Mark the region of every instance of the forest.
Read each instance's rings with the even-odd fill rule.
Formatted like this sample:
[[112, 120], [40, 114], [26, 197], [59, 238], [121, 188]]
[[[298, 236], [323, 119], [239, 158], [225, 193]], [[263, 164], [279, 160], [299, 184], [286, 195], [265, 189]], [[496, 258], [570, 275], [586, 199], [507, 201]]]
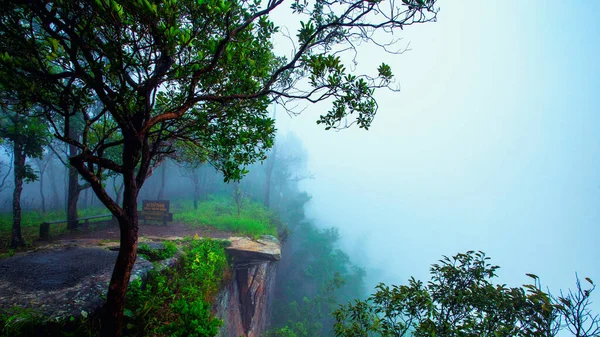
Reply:
[[[479, 102], [465, 121], [459, 107], [437, 109], [446, 117], [456, 113], [459, 127], [413, 143], [395, 140], [367, 149], [344, 144], [337, 149], [318, 144], [334, 173], [325, 178], [312, 173], [305, 144], [322, 136], [304, 138], [277, 131], [283, 115], [300, 118], [312, 109], [312, 125], [329, 134], [374, 130], [377, 112], [398, 107], [395, 97], [401, 93], [397, 75], [421, 69], [426, 73], [407, 77], [417, 82], [437, 76], [436, 69], [461, 60], [458, 56], [444, 60], [435, 50], [422, 57], [439, 56], [434, 62], [414, 61], [396, 71], [397, 61], [412, 49], [400, 38], [435, 28], [441, 10], [437, 0], [335, 1], [140, 0], [0, 1], [0, 144], [7, 153], [0, 159], [0, 246], [6, 287], [53, 283], [42, 278], [21, 280], [10, 263], [56, 255], [44, 241], [75, 240], [94, 233], [112, 234], [97, 242], [108, 247], [96, 256], [99, 260], [114, 256], [100, 310], [62, 317], [47, 317], [34, 308], [8, 305], [0, 314], [3, 335], [216, 336], [230, 323], [216, 316], [221, 288], [231, 286], [241, 308], [239, 322], [245, 335], [290, 336], [559, 336], [566, 333], [579, 337], [600, 335], [600, 319], [591, 300], [596, 285], [590, 277], [576, 275], [573, 289], [550, 291], [536, 274], [528, 273], [529, 283], [515, 286], [496, 281], [498, 268], [482, 250], [463, 247], [495, 247], [494, 238], [529, 240], [515, 248], [529, 247], [536, 256], [557, 245], [544, 241], [544, 231], [518, 233], [530, 213], [537, 217], [534, 226], [571, 217], [580, 226], [589, 226], [594, 215], [579, 215], [566, 199], [545, 200], [545, 193], [519, 200], [528, 181], [542, 175], [540, 167], [563, 168], [562, 164], [521, 166], [536, 156], [546, 160], [544, 142], [510, 137], [528, 128], [504, 129], [498, 126], [524, 125], [501, 113], [479, 113], [488, 102]], [[377, 261], [353, 262], [341, 227], [324, 220], [307, 215], [328, 203], [332, 209], [348, 205], [348, 215], [385, 209], [370, 198], [371, 188], [338, 193], [313, 205], [309, 185], [334, 186], [332, 180], [360, 166], [363, 176], [344, 182], [349, 186], [362, 186], [379, 177], [390, 190], [379, 197], [393, 203], [379, 220], [390, 221], [393, 207], [404, 219], [373, 235], [390, 232], [384, 243], [395, 241], [397, 248], [419, 239], [423, 247], [463, 249], [430, 265], [428, 279], [409, 278], [407, 284], [366, 286], [379, 276], [367, 273]], [[404, 236], [395, 227], [424, 228], [448, 216], [456, 230], [434, 245], [432, 235]], [[239, 243], [282, 248], [266, 255], [271, 262], [260, 264], [254, 257], [230, 258]], [[393, 124], [409, 136], [424, 135], [430, 127], [452, 125], [452, 118], [436, 116], [416, 124]], [[435, 168], [413, 165], [408, 159], [399, 165], [380, 165], [363, 158], [403, 158], [412, 145], [414, 159], [435, 158]], [[472, 91], [494, 81], [475, 79], [481, 71], [470, 69], [464, 77], [439, 73], [445, 90], [457, 90], [450, 79], [466, 78]], [[408, 110], [417, 120], [423, 106], [440, 103], [427, 89], [417, 92], [418, 103]], [[168, 228], [187, 235], [155, 244], [144, 233]], [[464, 232], [482, 235], [463, 244], [456, 223], [475, 219], [485, 222]], [[342, 166], [327, 157], [349, 149], [352, 162]], [[530, 114], [513, 113], [537, 117], [539, 101], [522, 98]], [[474, 136], [475, 130], [483, 135], [465, 147], [451, 148], [463, 137]], [[395, 199], [403, 191], [409, 191], [412, 177], [421, 178], [417, 193]], [[492, 165], [520, 149], [522, 159], [511, 164]], [[484, 156], [507, 143], [511, 147], [490, 159]], [[454, 191], [464, 185], [472, 186], [465, 197]], [[481, 177], [462, 172], [479, 166]], [[359, 224], [367, 228], [378, 225], [374, 218]], [[446, 189], [431, 191], [436, 181], [443, 181]], [[551, 196], [569, 195], [554, 185]], [[139, 268], [144, 264], [152, 270], [142, 277]], [[519, 71], [515, 77], [541, 78]], [[255, 328], [254, 317], [269, 329]], [[411, 166], [409, 176], [395, 173]], [[272, 295], [256, 296], [272, 286]], [[463, 199], [460, 207], [443, 207]], [[147, 222], [158, 221], [163, 227], [150, 227]], [[385, 259], [394, 260], [396, 253], [388, 252]], [[540, 217], [559, 210], [560, 216]], [[408, 252], [397, 261], [419, 254]], [[255, 303], [266, 303], [258, 314]], [[372, 173], [384, 167], [388, 175]], [[471, 207], [484, 199], [486, 207]], [[270, 274], [272, 260], [278, 277]], [[465, 130], [479, 124], [490, 127]]]

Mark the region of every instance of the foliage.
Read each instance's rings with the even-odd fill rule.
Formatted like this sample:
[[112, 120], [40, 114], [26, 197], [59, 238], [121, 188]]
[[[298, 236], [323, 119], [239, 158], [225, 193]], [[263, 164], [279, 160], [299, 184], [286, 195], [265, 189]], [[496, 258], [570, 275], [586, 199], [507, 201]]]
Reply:
[[[565, 312], [552, 296], [542, 291], [537, 276], [529, 274], [537, 283], [514, 288], [491, 283], [491, 279], [495, 277], [498, 267], [490, 265], [484, 253], [469, 251], [449, 258], [445, 257], [438, 263], [431, 266], [431, 280], [426, 284], [411, 277], [407, 285], [396, 286], [378, 285], [374, 294], [364, 301], [358, 300], [343, 306], [334, 313], [336, 321], [334, 328], [336, 336], [474, 336], [520, 336], [542, 337], [555, 336], [560, 328], [560, 314]], [[563, 304], [569, 301], [560, 300]], [[584, 335], [574, 334], [579, 337]]]
[[[215, 336], [222, 323], [211, 314], [211, 302], [219, 289], [224, 278], [229, 276], [229, 266], [224, 248], [229, 242], [207, 239], [186, 239], [179, 263], [175, 269], [168, 268], [159, 272], [151, 271], [145, 284], [140, 278], [133, 280], [127, 295], [125, 334], [131, 336], [146, 336], [150, 335], [171, 336]], [[48, 317], [33, 309], [15, 307], [10, 310], [0, 312], [0, 336], [54, 336], [69, 337], [98, 335], [98, 319], [85, 313], [79, 318], [70, 317], [58, 320]], [[165, 246], [176, 247], [174, 242], [165, 242]]]
[[13, 337], [48, 336], [63, 337], [96, 336], [94, 326], [97, 325], [97, 321], [85, 315], [78, 318], [71, 316], [67, 318], [58, 319], [52, 319], [44, 315], [39, 310], [15, 306], [7, 310], [0, 312], [0, 336]]
[[286, 277], [278, 277], [273, 298], [272, 322], [271, 329], [265, 335], [271, 337], [292, 337], [333, 336], [332, 328], [333, 324], [332, 313], [340, 304], [355, 298], [362, 297], [364, 293], [364, 271], [353, 264], [348, 256], [338, 247], [339, 233], [336, 228], [320, 229], [313, 223], [305, 219], [304, 208], [310, 198], [307, 194], [297, 191], [297, 181], [289, 180], [285, 183], [286, 197], [281, 201], [280, 216], [287, 226], [280, 225], [288, 235], [283, 247], [282, 254], [285, 258], [278, 262], [277, 273]]
[[284, 245], [289, 247], [282, 253], [285, 257], [285, 261], [280, 261], [278, 267], [278, 273], [286, 276], [278, 279], [273, 305], [272, 322], [273, 329], [266, 334], [271, 337], [295, 336], [300, 337], [323, 336], [331, 336], [333, 322], [330, 314], [340, 305], [338, 304], [363, 295], [363, 283], [364, 271], [352, 264], [348, 256], [336, 246], [340, 236], [335, 228], [324, 230], [315, 228], [312, 223], [306, 222], [293, 227], [289, 240]]
[[[127, 282], [133, 263], [137, 224], [135, 207], [139, 190], [153, 170], [166, 157], [184, 149], [206, 159], [223, 172], [225, 179], [238, 179], [247, 172], [245, 166], [265, 158], [265, 152], [273, 145], [274, 123], [265, 109], [274, 100], [330, 101], [332, 108], [318, 119], [327, 129], [345, 127], [355, 123], [362, 128], [369, 128], [377, 109], [374, 94], [375, 89], [390, 87], [392, 73], [383, 63], [371, 76], [354, 74], [344, 66], [341, 54], [353, 56], [360, 41], [371, 41], [385, 49], [386, 44], [374, 40], [375, 32], [390, 33], [405, 26], [436, 20], [435, 0], [404, 1], [389, 5], [374, 1], [344, 0], [337, 2], [316, 1], [313, 8], [295, 1], [290, 10], [302, 20], [295, 39], [283, 33], [296, 44], [289, 58], [275, 55], [272, 40], [279, 32], [269, 16], [285, 1], [262, 1], [210, 0], [69, 0], [12, 2], [4, 0], [0, 4], [0, 95], [6, 102], [27, 102], [40, 107], [56, 138], [78, 148], [79, 153], [68, 158], [119, 222], [123, 236], [107, 298], [106, 328], [119, 334]], [[118, 205], [106, 191], [103, 180], [106, 169], [122, 175], [125, 186], [123, 205]], [[80, 139], [70, 131], [70, 118], [75, 115], [86, 121]], [[114, 148], [119, 149], [121, 161], [115, 161], [107, 154]], [[303, 80], [308, 80], [309, 88], [303, 88]]]
[[161, 248], [154, 248], [150, 247], [147, 243], [142, 243], [138, 245], [138, 254], [143, 256], [150, 261], [159, 261], [171, 258], [175, 255], [178, 249], [176, 244], [172, 241], [164, 241]]
[[152, 272], [146, 285], [139, 279], [132, 282], [127, 294], [127, 300], [125, 312], [125, 321], [126, 335], [137, 336], [157, 335], [180, 336], [215, 336], [222, 322], [212, 316], [210, 304], [220, 287], [223, 277], [227, 277], [229, 268], [224, 248], [228, 242], [207, 239], [187, 239], [177, 269], [166, 269], [161, 272]]
[[[0, 138], [6, 141], [2, 144], [6, 146], [17, 144], [20, 152], [17, 156], [23, 156], [29, 158], [41, 158], [43, 152], [43, 148], [48, 142], [49, 136], [47, 126], [43, 121], [38, 118], [26, 118], [13, 111], [9, 111], [4, 108], [0, 108]], [[13, 167], [16, 173], [20, 175], [26, 182], [31, 182], [38, 179], [36, 172], [30, 164], [25, 163], [23, 167]]]
[[585, 277], [585, 280], [590, 286], [586, 289], [582, 286], [579, 277], [576, 275], [576, 290], [570, 290], [566, 293], [560, 292], [561, 295], [553, 299], [555, 303], [554, 306], [559, 313], [564, 323], [563, 327], [566, 327], [574, 336], [581, 337], [595, 337], [600, 336], [600, 315], [592, 313], [590, 306], [591, 302], [590, 297], [596, 286], [591, 279]]
[[198, 203], [198, 208], [194, 209], [190, 202], [183, 202], [179, 203], [180, 207], [174, 214], [174, 220], [188, 224], [192, 226], [207, 226], [215, 228], [219, 230], [236, 232], [242, 235], [247, 235], [253, 237], [258, 237], [262, 235], [277, 235], [277, 226], [272, 222], [273, 214], [263, 206], [246, 198], [238, 216], [238, 208], [231, 198], [215, 196], [211, 196], [210, 200]]

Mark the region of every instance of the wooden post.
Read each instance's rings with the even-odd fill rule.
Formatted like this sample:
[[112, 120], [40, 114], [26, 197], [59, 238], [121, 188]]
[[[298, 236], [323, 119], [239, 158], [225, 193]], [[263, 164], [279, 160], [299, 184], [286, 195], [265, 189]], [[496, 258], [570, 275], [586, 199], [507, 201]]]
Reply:
[[49, 226], [50, 224], [46, 222], [44, 222], [40, 224], [40, 231], [39, 236], [40, 234], [40, 240], [48, 240], [49, 238]]

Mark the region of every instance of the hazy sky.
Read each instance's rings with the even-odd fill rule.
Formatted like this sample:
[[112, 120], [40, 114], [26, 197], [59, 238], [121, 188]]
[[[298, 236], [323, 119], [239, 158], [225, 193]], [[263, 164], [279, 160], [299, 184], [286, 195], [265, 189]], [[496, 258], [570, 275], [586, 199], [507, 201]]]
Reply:
[[380, 92], [377, 97], [380, 109], [371, 129], [367, 131], [353, 129], [340, 132], [325, 132], [314, 123], [323, 106], [309, 107], [302, 116], [291, 119], [279, 112], [278, 121], [279, 129], [294, 131], [303, 141], [309, 154], [309, 166], [316, 179], [303, 184], [313, 197], [309, 215], [323, 224], [340, 227], [347, 250], [362, 263], [371, 265], [371, 282], [404, 283], [409, 276], [427, 279], [429, 265], [445, 255], [471, 250], [484, 250], [500, 267], [500, 281], [515, 286], [529, 281], [525, 273], [537, 273], [545, 284], [555, 290], [572, 286], [575, 272], [600, 282], [600, 250], [598, 246], [600, 214], [600, 115], [598, 110], [600, 89], [600, 1], [492, 1], [440, 0], [439, 22], [406, 28], [402, 35], [412, 50], [402, 55], [386, 55], [372, 48], [361, 48], [358, 69], [374, 69], [382, 60], [391, 65], [402, 92]]

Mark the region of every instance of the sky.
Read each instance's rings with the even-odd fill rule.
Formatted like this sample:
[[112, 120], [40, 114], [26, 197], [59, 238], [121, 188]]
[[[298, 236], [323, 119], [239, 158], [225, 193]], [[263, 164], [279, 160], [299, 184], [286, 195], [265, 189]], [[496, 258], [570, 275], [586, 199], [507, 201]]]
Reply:
[[499, 282], [515, 286], [530, 282], [525, 273], [535, 273], [552, 292], [574, 286], [575, 273], [600, 282], [600, 251], [598, 245], [600, 217], [600, 95], [600, 25], [597, 20], [600, 9], [599, 1], [458, 1], [440, 0], [438, 22], [409, 27], [401, 32], [402, 44], [409, 44], [410, 50], [401, 55], [388, 55], [372, 47], [364, 46], [359, 49], [357, 72], [371, 71], [384, 61], [391, 66], [400, 92], [381, 91], [376, 95], [379, 111], [369, 131], [356, 128], [337, 132], [325, 131], [314, 122], [327, 105], [310, 106], [297, 118], [278, 113], [277, 127], [284, 132], [292, 132], [302, 139], [309, 156], [308, 166], [315, 179], [304, 182], [303, 187], [313, 196], [308, 215], [324, 226], [338, 226], [342, 235], [342, 245], [355, 261], [367, 267], [370, 288], [379, 281], [401, 285], [411, 276], [427, 280], [430, 265], [444, 256], [472, 250], [483, 250], [499, 267]]

